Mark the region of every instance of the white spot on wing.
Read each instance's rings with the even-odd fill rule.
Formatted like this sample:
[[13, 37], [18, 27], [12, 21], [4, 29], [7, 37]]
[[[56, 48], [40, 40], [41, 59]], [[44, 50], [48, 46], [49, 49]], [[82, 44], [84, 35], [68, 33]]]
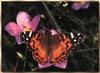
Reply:
[[72, 39], [73, 37], [74, 39], [74, 36], [72, 32], [70, 34]]
[[32, 30], [29, 34], [29, 36], [30, 38], [32, 34]]

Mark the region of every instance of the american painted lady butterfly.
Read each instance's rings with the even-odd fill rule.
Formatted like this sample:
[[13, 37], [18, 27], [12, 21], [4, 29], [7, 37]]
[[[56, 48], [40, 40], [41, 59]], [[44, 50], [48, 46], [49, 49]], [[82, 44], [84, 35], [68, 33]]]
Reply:
[[60, 33], [62, 34], [57, 34], [59, 33], [52, 35], [52, 34], [45, 31], [40, 31], [35, 35], [33, 35], [31, 40], [30, 43], [30, 47], [34, 50], [33, 55], [35, 60], [36, 58], [40, 64], [44, 64], [49, 61], [54, 64], [59, 63], [65, 60], [69, 50], [70, 50], [72, 46], [71, 41], [68, 36], [67, 38], [64, 34]]
[[69, 36], [68, 34], [66, 37], [66, 35], [62, 33], [58, 33], [57, 31], [53, 30], [48, 31], [44, 30], [40, 30], [38, 31], [33, 34], [31, 33], [33, 32], [24, 32], [21, 34], [22, 40], [22, 41], [26, 42], [27, 40], [29, 43], [29, 45], [32, 50], [32, 55], [34, 59], [34, 60], [38, 61], [38, 63], [43, 65], [49, 61], [50, 61], [51, 64], [58, 64], [62, 62], [67, 58], [70, 51], [73, 48], [84, 41], [85, 37], [82, 33], [78, 33], [74, 34], [71, 32]]

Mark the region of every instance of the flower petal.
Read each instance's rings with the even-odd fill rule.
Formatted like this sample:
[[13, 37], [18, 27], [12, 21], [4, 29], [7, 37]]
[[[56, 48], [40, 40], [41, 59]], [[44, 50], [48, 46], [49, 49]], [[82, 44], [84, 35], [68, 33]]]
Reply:
[[15, 36], [20, 34], [22, 31], [22, 30], [17, 24], [13, 22], [9, 22], [6, 26], [5, 29], [11, 36]]
[[72, 4], [72, 9], [77, 10], [79, 10], [81, 8], [85, 9], [89, 7], [90, 3], [88, 2], [77, 2]]
[[18, 25], [22, 28], [24, 27], [22, 26], [28, 27], [29, 29], [30, 25], [30, 16], [28, 15], [29, 14], [23, 11], [22, 11], [18, 13], [16, 19]]
[[18, 44], [22, 44], [22, 42], [20, 38], [20, 35], [16, 35], [18, 36], [15, 36], [15, 38]]
[[43, 66], [42, 64], [38, 64], [39, 68], [46, 68], [51, 66], [52, 64], [49, 62], [45, 63]]
[[67, 65], [67, 60], [63, 61], [62, 63], [54, 65], [55, 66], [59, 68], [61, 68], [65, 69]]
[[38, 15], [36, 16], [32, 19], [31, 25], [32, 27], [32, 31], [35, 31], [39, 24], [40, 19], [41, 15]]
[[51, 34], [52, 35], [54, 35], [58, 33], [53, 29], [50, 30]]
[[79, 10], [81, 8], [82, 4], [80, 3], [76, 3], [78, 2], [74, 3], [73, 3], [71, 7], [71, 8], [75, 10]]
[[83, 8], [87, 9], [90, 5], [90, 4], [91, 3], [87, 2], [83, 4], [81, 8]]

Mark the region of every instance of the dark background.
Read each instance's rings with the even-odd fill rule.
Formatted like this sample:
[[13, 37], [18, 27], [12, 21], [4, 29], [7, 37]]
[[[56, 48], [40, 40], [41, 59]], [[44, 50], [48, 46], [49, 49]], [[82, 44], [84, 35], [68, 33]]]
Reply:
[[[99, 30], [99, 2], [90, 2], [90, 5], [88, 9], [81, 9], [77, 11], [76, 11], [70, 8], [73, 2], [68, 2], [68, 6], [64, 7], [62, 5], [67, 2], [60, 2], [62, 3], [56, 2], [45, 2], [53, 16], [57, 24], [64, 33], [71, 32], [80, 32], [85, 33], [86, 37], [85, 42], [76, 47], [70, 54], [68, 58], [68, 65], [66, 69], [61, 69], [54, 67], [53, 66], [45, 69], [38, 69], [37, 64], [33, 59], [30, 51], [28, 51], [26, 65], [26, 67], [24, 71], [30, 72], [33, 71], [41, 71], [46, 72], [44, 71], [55, 72], [76, 72], [80, 71], [87, 72], [98, 72], [99, 70], [99, 42], [98, 38]], [[15, 38], [9, 35], [4, 29], [8, 22], [12, 21], [16, 22], [16, 16], [19, 11], [25, 11], [30, 14], [29, 15], [33, 17], [38, 14], [44, 14], [45, 17], [41, 19], [40, 24], [42, 26], [47, 28], [50, 29], [52, 28], [57, 29], [55, 25], [49, 16], [49, 15], [46, 11], [44, 6], [43, 6], [42, 2], [2, 2], [2, 71], [5, 72], [13, 72], [14, 70], [18, 72], [21, 71], [23, 71], [23, 63], [24, 59], [22, 58], [18, 58], [16, 54], [17, 51], [21, 53], [23, 55], [25, 55], [26, 44], [18, 45], [16, 43]], [[40, 26], [39, 26], [37, 30], [41, 28]]]

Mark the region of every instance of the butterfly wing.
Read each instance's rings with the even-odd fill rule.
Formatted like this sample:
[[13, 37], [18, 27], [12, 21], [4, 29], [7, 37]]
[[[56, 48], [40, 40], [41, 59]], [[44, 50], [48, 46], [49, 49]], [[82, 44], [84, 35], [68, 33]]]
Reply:
[[52, 38], [51, 43], [51, 47], [52, 49], [50, 58], [51, 62], [51, 63], [56, 64], [63, 62], [66, 58], [66, 57], [68, 54], [68, 53], [72, 46], [70, 38], [65, 36], [64, 34], [55, 34], [57, 35], [53, 35]]
[[32, 54], [34, 59], [38, 61], [39, 64], [45, 64], [47, 62], [48, 58], [48, 54], [47, 45], [46, 46], [47, 42], [45, 38], [47, 37], [46, 36], [44, 32], [38, 32], [35, 36], [34, 34], [30, 42], [30, 47], [33, 49], [33, 53]]

